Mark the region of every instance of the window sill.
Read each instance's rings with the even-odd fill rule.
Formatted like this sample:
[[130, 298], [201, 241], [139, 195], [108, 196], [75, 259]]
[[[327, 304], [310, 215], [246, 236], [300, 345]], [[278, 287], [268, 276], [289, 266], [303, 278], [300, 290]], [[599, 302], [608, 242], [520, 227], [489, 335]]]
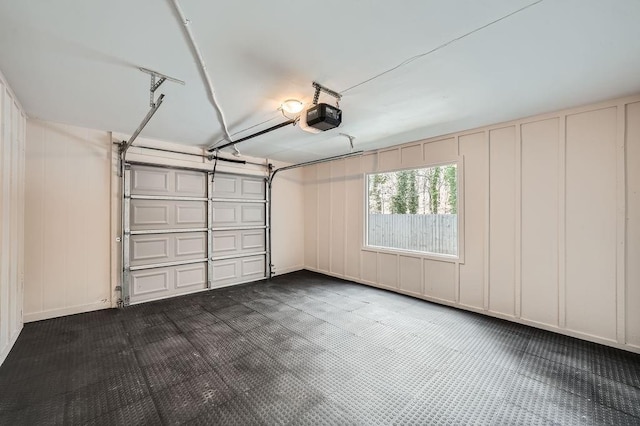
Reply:
[[450, 255], [415, 251], [403, 249], [397, 249], [385, 247], [365, 245], [361, 247], [361, 251], [407, 256], [411, 257], [444, 262], [460, 264], [464, 263], [459, 255]]

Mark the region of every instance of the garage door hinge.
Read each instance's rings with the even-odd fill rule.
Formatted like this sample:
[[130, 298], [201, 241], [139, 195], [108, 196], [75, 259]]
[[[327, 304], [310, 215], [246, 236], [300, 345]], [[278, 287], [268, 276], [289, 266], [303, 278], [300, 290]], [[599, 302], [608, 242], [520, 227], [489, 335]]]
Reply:
[[129, 306], [130, 301], [128, 296], [123, 299], [118, 299], [117, 303], [117, 307], [119, 308], [123, 308], [124, 307]]

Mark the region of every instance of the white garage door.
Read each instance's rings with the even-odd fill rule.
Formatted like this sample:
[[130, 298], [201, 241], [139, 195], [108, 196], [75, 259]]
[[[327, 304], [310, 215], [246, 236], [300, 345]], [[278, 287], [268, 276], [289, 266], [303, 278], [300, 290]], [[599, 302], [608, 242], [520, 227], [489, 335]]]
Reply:
[[216, 287], [258, 280], [265, 278], [267, 261], [266, 250], [266, 187], [264, 178], [249, 176], [216, 173], [212, 190], [212, 230], [211, 234], [212, 262], [212, 286]]
[[123, 247], [124, 274], [122, 292], [124, 305], [132, 304], [229, 285], [257, 280], [265, 278], [267, 261], [266, 244], [266, 216], [265, 179], [258, 177], [217, 173], [212, 184], [211, 173], [182, 169], [141, 165], [127, 165], [125, 169], [123, 211], [124, 236]]
[[125, 242], [125, 287], [128, 291], [129, 303], [136, 303], [207, 289], [207, 172], [133, 165], [125, 171]]

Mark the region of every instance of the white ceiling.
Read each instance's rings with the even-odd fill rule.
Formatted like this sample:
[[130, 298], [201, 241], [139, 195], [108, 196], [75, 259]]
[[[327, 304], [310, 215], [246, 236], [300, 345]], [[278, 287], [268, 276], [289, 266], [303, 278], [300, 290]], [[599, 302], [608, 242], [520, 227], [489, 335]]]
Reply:
[[[237, 145], [243, 154], [296, 162], [349, 152], [348, 140], [337, 133], [352, 134], [358, 149], [372, 149], [634, 93], [640, 93], [640, 0], [546, 0], [345, 93], [340, 105], [344, 113], [342, 127], [315, 135], [290, 126]], [[234, 136], [238, 138], [283, 121], [277, 109], [282, 100], [294, 97], [310, 102], [313, 95], [312, 80], [340, 92], [414, 56], [430, 50], [530, 4], [534, 0], [407, 0], [400, 2], [322, 0], [235, 1], [181, 0], [214, 82], [216, 92], [233, 133], [267, 120], [271, 121]], [[0, 0], [0, 67], [30, 117], [131, 134], [148, 111], [149, 76], [137, 70], [141, 65], [186, 81], [186, 86], [165, 82], [160, 91], [166, 94], [165, 102], [145, 130], [142, 136], [206, 147], [224, 136], [178, 18], [169, 0], [31, 1]]]

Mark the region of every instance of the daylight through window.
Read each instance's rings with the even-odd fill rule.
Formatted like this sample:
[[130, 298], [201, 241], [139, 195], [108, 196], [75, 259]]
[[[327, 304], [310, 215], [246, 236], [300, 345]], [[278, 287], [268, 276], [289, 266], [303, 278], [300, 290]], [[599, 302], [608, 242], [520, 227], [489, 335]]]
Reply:
[[445, 165], [384, 173], [369, 174], [367, 179], [368, 195], [367, 245], [380, 247], [456, 256], [458, 252], [458, 213], [457, 164]]

